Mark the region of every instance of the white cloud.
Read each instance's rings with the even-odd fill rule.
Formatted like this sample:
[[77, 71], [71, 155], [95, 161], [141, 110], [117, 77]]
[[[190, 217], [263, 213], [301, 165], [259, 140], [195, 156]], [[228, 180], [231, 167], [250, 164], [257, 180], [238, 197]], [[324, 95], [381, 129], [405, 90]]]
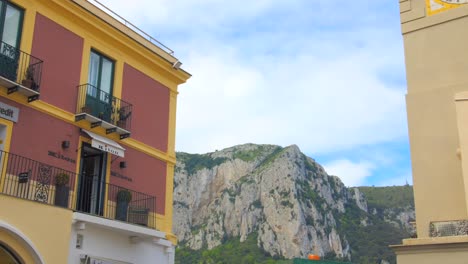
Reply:
[[333, 175], [338, 176], [345, 185], [349, 187], [356, 186], [361, 186], [365, 184], [367, 177], [371, 176], [372, 172], [375, 168], [375, 165], [368, 161], [354, 162], [349, 160], [344, 159], [340, 160], [336, 160], [323, 166], [329, 175]]
[[[294, 0], [288, 1], [276, 1], [270, 0], [248, 1], [182, 0], [178, 1], [160, 0], [140, 0], [137, 5], [130, 5], [124, 0], [101, 0], [107, 5], [156, 37], [164, 35], [163, 43], [170, 43], [184, 66], [193, 76], [186, 84], [180, 87], [177, 121], [177, 150], [191, 152], [206, 152], [248, 142], [284, 145], [297, 144], [307, 153], [328, 153], [400, 139], [407, 135], [404, 102], [404, 87], [384, 79], [380, 75], [401, 76], [394, 69], [404, 69], [402, 45], [398, 20], [393, 20], [394, 25], [388, 26], [389, 12], [383, 1], [363, 2]], [[355, 175], [367, 175], [371, 168], [365, 164], [354, 164], [368, 170], [356, 170]], [[350, 176], [351, 183], [360, 181], [365, 176]]]
[[192, 55], [186, 62], [187, 67], [193, 70], [193, 76], [187, 85], [182, 86], [179, 98], [178, 126], [178, 150], [197, 152], [210, 151], [245, 142], [271, 143], [283, 145], [298, 144], [304, 151], [317, 153], [348, 149], [358, 145], [372, 144], [401, 137], [406, 134], [403, 91], [387, 85], [375, 77], [375, 72], [379, 62], [371, 59], [369, 55], [363, 54], [360, 58], [355, 54], [333, 59], [321, 59], [309, 54], [283, 61], [266, 58], [256, 58], [264, 62], [258, 64], [242, 61], [236, 56], [223, 56], [214, 53], [209, 55]]

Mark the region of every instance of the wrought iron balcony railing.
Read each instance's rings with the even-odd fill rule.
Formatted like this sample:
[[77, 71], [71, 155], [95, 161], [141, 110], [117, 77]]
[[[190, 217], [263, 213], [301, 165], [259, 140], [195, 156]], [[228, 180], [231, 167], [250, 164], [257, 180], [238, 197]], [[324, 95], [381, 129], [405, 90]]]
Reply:
[[9, 83], [1, 82], [2, 85], [7, 86], [9, 94], [15, 92], [19, 91], [28, 96], [28, 101], [30, 102], [38, 99], [42, 76], [43, 61], [4, 42], [0, 42], [0, 76], [9, 81]]
[[20, 198], [63, 207], [71, 208], [71, 197], [74, 186], [74, 181], [76, 177], [75, 173], [52, 166], [27, 158], [0, 150], [0, 165], [1, 170], [0, 185], [0, 193]]
[[98, 177], [78, 175], [78, 183], [74, 184], [78, 174], [8, 152], [0, 151], [0, 194], [62, 207], [84, 213], [143, 226], [156, 229], [156, 197], [98, 180]]
[[[103, 182], [91, 175], [81, 177], [78, 186], [78, 194], [76, 200], [76, 211], [101, 216], [108, 219], [112, 219], [140, 225], [155, 228], [156, 197], [115, 185]], [[107, 199], [103, 199], [105, 191], [107, 194]]]
[[[77, 121], [87, 118], [83, 115], [86, 114], [98, 119], [98, 121], [90, 120], [95, 126], [103, 126], [107, 129], [108, 133], [114, 132], [118, 132], [121, 136], [130, 133], [132, 116], [132, 104], [124, 101], [105, 92], [90, 84], [86, 84], [78, 86], [78, 92], [77, 117]], [[103, 125], [102, 120], [107, 123]], [[124, 131], [117, 131], [118, 128]]]

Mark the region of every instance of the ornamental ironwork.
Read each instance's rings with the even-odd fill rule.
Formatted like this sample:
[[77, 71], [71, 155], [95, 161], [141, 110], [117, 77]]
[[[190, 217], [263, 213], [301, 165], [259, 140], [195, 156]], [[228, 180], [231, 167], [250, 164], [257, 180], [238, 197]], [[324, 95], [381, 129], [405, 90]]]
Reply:
[[39, 175], [38, 175], [36, 188], [35, 195], [35, 200], [40, 202], [47, 203], [48, 201], [50, 188], [51, 178], [51, 173], [52, 169], [51, 166], [41, 164], [40, 166], [39, 164]]

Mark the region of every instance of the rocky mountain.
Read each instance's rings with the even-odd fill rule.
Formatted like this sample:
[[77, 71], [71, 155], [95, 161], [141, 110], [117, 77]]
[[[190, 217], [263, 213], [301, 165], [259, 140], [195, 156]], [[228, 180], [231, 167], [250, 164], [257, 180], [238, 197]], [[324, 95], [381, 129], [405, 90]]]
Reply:
[[397, 228], [405, 231], [412, 236], [416, 232], [415, 227], [411, 224], [415, 218], [413, 188], [408, 185], [403, 186], [379, 187], [359, 187], [359, 190], [364, 193], [367, 200], [369, 213], [381, 219]]
[[[332, 259], [360, 260], [355, 263], [376, 263], [384, 260], [395, 261], [387, 245], [399, 243], [402, 237], [409, 236], [410, 227], [407, 222], [414, 217], [414, 206], [394, 211], [390, 208], [370, 208], [363, 192], [358, 188], [346, 188], [337, 176], [329, 176], [318, 163], [306, 156], [294, 145], [283, 148], [278, 146], [246, 144], [202, 155], [198, 154], [177, 153], [177, 162], [174, 183], [174, 231], [180, 242], [180, 250], [201, 251], [211, 250], [234, 240], [241, 242], [255, 241], [259, 250], [275, 259], [290, 259], [296, 257], [306, 257], [310, 252]], [[376, 235], [380, 237], [369, 239], [369, 234]]]

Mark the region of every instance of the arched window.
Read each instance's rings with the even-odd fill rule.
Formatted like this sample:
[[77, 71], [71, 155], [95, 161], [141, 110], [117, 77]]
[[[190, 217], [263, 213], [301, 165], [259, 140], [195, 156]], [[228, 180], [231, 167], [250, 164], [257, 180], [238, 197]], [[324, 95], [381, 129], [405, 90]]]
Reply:
[[22, 264], [19, 259], [15, 256], [13, 252], [11, 252], [8, 248], [1, 244], [0, 245], [0, 263], [5, 264]]

